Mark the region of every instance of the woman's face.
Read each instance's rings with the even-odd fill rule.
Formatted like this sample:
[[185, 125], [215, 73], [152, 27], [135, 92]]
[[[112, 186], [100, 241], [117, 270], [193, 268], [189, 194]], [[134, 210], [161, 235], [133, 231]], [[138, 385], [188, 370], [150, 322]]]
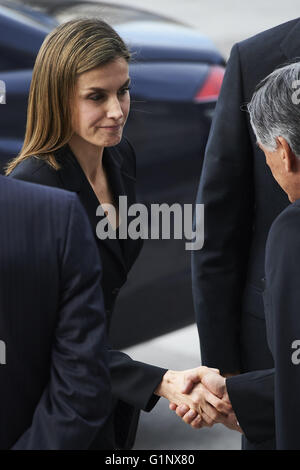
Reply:
[[100, 66], [79, 75], [77, 79], [74, 98], [71, 101], [71, 115], [73, 132], [78, 137], [91, 144], [101, 147], [108, 147], [113, 146], [119, 143], [122, 137], [123, 128], [126, 122], [130, 106], [130, 96], [129, 91], [130, 79], [128, 73], [128, 64], [124, 58], [119, 58], [103, 66]]

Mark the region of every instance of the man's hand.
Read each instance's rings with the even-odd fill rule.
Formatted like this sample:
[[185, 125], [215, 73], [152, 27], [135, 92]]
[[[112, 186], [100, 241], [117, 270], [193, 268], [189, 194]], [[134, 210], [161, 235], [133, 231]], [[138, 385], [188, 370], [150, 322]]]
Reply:
[[183, 371], [173, 371], [169, 370], [164, 376], [162, 381], [154, 393], [169, 400], [176, 407], [183, 404], [187, 406], [187, 416], [184, 420], [188, 419], [194, 421], [193, 427], [199, 427], [206, 422], [210, 423], [218, 419], [219, 414], [227, 415], [231, 410], [231, 405], [218, 397], [200, 383], [207, 374], [213, 372], [216, 376], [220, 372], [215, 369], [210, 369], [206, 367], [199, 367], [199, 368]]
[[[232, 409], [226, 386], [226, 379], [218, 374], [210, 370], [207, 374], [203, 375], [201, 381], [201, 385], [211, 392], [217, 397], [222, 400], [223, 404], [227, 406], [227, 412], [219, 413], [216, 410], [205, 417], [205, 415], [202, 416], [202, 420], [199, 424], [199, 419], [193, 419], [186, 405], [177, 406], [173, 403], [170, 404], [170, 409], [177, 412], [175, 413], [182, 418], [185, 422], [195, 428], [199, 428], [205, 425], [210, 427], [217, 422], [224, 424], [228, 428], [241, 432], [243, 432], [239, 425], [235, 414]], [[192, 383], [189, 384], [188, 390]]]
[[[224, 401], [227, 404], [231, 405], [227, 390], [226, 383], [226, 378], [221, 376], [214, 373], [210, 373], [204, 376], [202, 380], [202, 384], [209, 390]], [[238, 422], [235, 414], [231, 406], [231, 412], [225, 417], [220, 422], [230, 429], [238, 431], [242, 433], [243, 432], [238, 423]]]

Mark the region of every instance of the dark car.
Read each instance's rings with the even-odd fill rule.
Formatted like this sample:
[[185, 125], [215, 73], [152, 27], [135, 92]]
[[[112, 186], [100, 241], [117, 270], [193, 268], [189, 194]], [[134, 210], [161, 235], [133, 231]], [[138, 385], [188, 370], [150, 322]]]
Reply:
[[[130, 71], [132, 82], [131, 96], [132, 100], [131, 113], [126, 126], [126, 134], [136, 149], [138, 178], [137, 183], [138, 199], [149, 207], [151, 203], [184, 204], [194, 203], [207, 139], [216, 102], [223, 78], [225, 61], [210, 40], [191, 28], [168, 18], [142, 10], [100, 2], [30, 0], [24, 3], [0, 1], [0, 78], [2, 85], [2, 103], [0, 107], [0, 163], [1, 167], [20, 150], [25, 131], [27, 99], [35, 57], [46, 34], [60, 22], [80, 16], [98, 16], [111, 23], [128, 44], [133, 55]], [[113, 343], [119, 347], [128, 346], [192, 323], [194, 319], [191, 289], [190, 262], [190, 252], [185, 249], [186, 240], [172, 239], [170, 240], [145, 240], [143, 250], [118, 298], [112, 328]]]

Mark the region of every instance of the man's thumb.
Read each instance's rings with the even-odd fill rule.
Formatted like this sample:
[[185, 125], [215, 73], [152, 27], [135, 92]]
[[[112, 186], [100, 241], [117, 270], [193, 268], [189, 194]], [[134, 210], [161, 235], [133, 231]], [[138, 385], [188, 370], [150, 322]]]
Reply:
[[192, 390], [193, 389], [195, 384], [198, 384], [201, 380], [201, 378], [199, 378], [199, 374], [196, 372], [191, 372], [185, 376], [184, 379], [184, 387], [181, 392], [185, 394], [189, 394]]

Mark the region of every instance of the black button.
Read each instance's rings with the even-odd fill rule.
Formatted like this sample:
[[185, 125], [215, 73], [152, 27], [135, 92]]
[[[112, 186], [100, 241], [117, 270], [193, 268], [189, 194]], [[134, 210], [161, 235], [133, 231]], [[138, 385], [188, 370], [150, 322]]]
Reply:
[[117, 295], [120, 289], [118, 288], [114, 288], [112, 291], [112, 293], [113, 295]]
[[262, 289], [265, 289], [266, 279], [265, 278], [261, 278], [261, 285]]

